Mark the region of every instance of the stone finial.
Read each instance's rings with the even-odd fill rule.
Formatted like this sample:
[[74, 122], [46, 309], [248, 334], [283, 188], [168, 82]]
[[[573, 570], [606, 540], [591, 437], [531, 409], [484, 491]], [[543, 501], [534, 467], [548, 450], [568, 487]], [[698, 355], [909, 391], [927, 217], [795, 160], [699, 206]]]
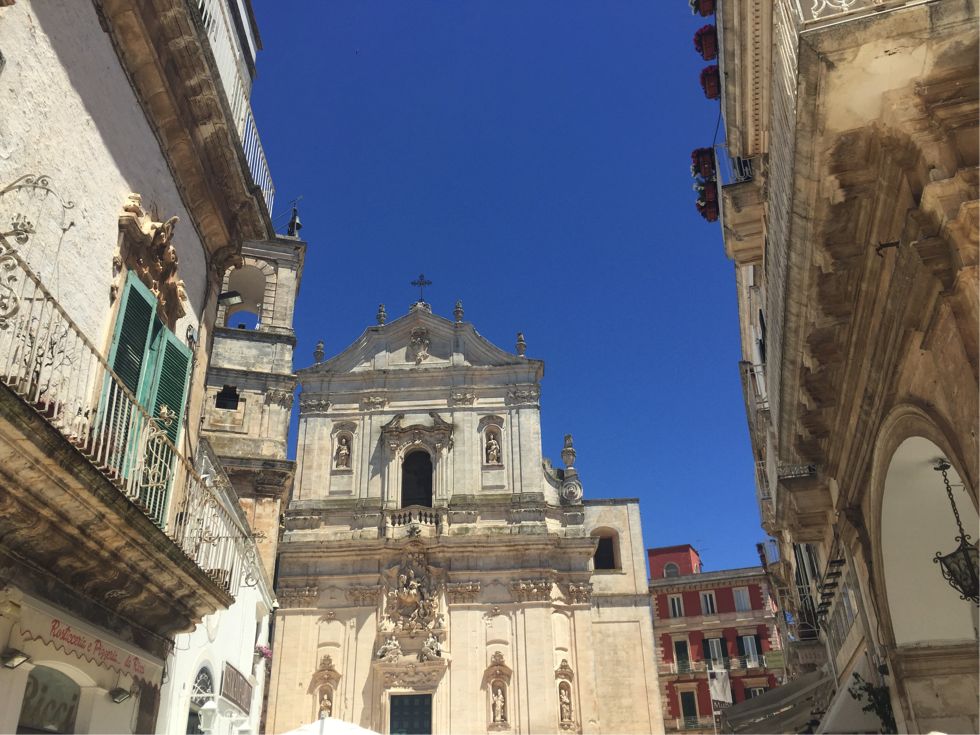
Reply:
[[518, 340], [516, 344], [517, 355], [524, 358], [527, 345], [524, 339], [523, 333], [519, 332], [518, 335]]
[[387, 318], [384, 304], [379, 304], [379, 310], [376, 317], [378, 324], [381, 326], [385, 325]]
[[453, 313], [456, 323], [461, 323], [463, 319], [464, 313], [461, 301], [457, 301]]
[[316, 365], [322, 363], [325, 354], [323, 348], [324, 344], [322, 340], [318, 342], [313, 354]]
[[565, 434], [564, 447], [561, 452], [561, 456], [566, 465], [567, 468], [572, 468], [576, 458], [576, 451], [573, 447], [572, 434]]

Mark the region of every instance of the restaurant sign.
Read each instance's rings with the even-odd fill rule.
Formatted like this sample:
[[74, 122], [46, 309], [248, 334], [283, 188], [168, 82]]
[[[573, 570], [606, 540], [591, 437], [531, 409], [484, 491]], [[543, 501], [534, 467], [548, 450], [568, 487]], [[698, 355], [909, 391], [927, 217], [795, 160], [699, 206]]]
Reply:
[[252, 686], [242, 672], [226, 661], [221, 686], [221, 696], [234, 704], [245, 714], [249, 715], [252, 696]]
[[151, 685], [159, 686], [162, 676], [163, 666], [161, 661], [134, 647], [112, 638], [109, 634], [67, 618], [65, 614], [50, 606], [26, 597], [21, 604], [20, 633], [27, 639], [40, 641], [64, 652], [111, 670], [128, 675]]

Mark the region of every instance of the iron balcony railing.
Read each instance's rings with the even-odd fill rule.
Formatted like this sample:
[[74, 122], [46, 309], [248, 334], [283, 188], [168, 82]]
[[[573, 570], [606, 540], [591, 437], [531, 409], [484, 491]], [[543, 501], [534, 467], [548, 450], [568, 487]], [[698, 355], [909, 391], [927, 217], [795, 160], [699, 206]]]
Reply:
[[765, 668], [766, 663], [764, 654], [760, 654], [753, 656], [741, 656], [725, 657], [721, 659], [691, 660], [685, 661], [661, 662], [658, 666], [658, 673], [662, 675], [671, 674], [681, 674], [700, 673]]
[[197, 4], [232, 114], [235, 126], [254, 182], [261, 190], [268, 210], [271, 215], [275, 191], [267, 161], [250, 105], [251, 80], [245, 61], [246, 50], [241, 47], [226, 0], [197, 0]]
[[723, 185], [737, 184], [752, 180], [754, 175], [753, 170], [752, 159], [747, 159], [730, 156], [726, 143], [719, 143], [715, 145], [716, 166]]
[[231, 595], [237, 594], [244, 570], [246, 533], [166, 435], [176, 413], [161, 405], [160, 417], [151, 417], [11, 244], [27, 240], [27, 233], [15, 229], [0, 238], [0, 381], [23, 399], [64, 436], [189, 557]]
[[715, 718], [712, 716], [689, 716], [678, 718], [670, 718], [665, 720], [666, 729], [673, 731], [700, 730], [713, 728], [715, 724]]

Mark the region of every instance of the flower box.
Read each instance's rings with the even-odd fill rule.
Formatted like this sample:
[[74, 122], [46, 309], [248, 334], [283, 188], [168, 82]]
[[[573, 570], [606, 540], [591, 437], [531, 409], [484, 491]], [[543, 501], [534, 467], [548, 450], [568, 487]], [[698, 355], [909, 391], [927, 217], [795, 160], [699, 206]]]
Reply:
[[718, 99], [720, 96], [720, 82], [719, 69], [717, 65], [710, 65], [702, 70], [700, 77], [700, 82], [705, 94], [708, 99]]
[[702, 202], [698, 202], [696, 206], [699, 212], [705, 220], [712, 223], [718, 220], [718, 201]]
[[706, 181], [703, 189], [704, 198], [706, 202], [717, 202], [717, 187], [715, 181]]
[[700, 148], [692, 151], [692, 164], [691, 168], [692, 176], [699, 176], [706, 181], [715, 178], [715, 162], [713, 148]]
[[717, 33], [714, 25], [708, 24], [697, 31], [694, 37], [694, 44], [696, 49], [701, 55], [704, 60], [709, 61], [714, 60], [717, 56]]
[[715, 13], [715, 0], [689, 0], [689, 4], [692, 10], [692, 14], [697, 15], [699, 14], [703, 17], [707, 17]]

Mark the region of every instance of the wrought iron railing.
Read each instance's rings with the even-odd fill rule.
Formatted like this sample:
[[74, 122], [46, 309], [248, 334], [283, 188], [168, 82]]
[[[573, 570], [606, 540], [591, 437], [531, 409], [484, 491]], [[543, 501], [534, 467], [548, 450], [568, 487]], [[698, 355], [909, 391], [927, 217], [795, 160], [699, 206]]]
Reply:
[[264, 150], [261, 143], [250, 104], [251, 81], [245, 61], [246, 50], [241, 48], [226, 0], [196, 0], [233, 118], [254, 183], [261, 189], [268, 210], [271, 214], [275, 191]]
[[673, 674], [683, 674], [764, 668], [766, 664], [765, 656], [761, 654], [753, 656], [735, 656], [716, 659], [694, 660], [685, 660], [670, 662], [662, 662], [658, 664], [658, 673], [662, 675]]
[[673, 731], [677, 731], [707, 729], [711, 729], [715, 725], [713, 716], [689, 716], [678, 718], [669, 718], [665, 720], [666, 729]]
[[234, 596], [242, 581], [246, 533], [222, 505], [167, 436], [167, 429], [176, 418], [176, 413], [163, 405], [157, 418], [148, 413], [14, 248], [29, 241], [32, 230], [15, 228], [9, 232], [0, 232], [0, 381], [30, 405], [80, 451], [128, 498], [224, 589]]
[[737, 184], [752, 180], [754, 176], [752, 160], [730, 156], [726, 143], [717, 143], [715, 147], [718, 173], [723, 185]]

